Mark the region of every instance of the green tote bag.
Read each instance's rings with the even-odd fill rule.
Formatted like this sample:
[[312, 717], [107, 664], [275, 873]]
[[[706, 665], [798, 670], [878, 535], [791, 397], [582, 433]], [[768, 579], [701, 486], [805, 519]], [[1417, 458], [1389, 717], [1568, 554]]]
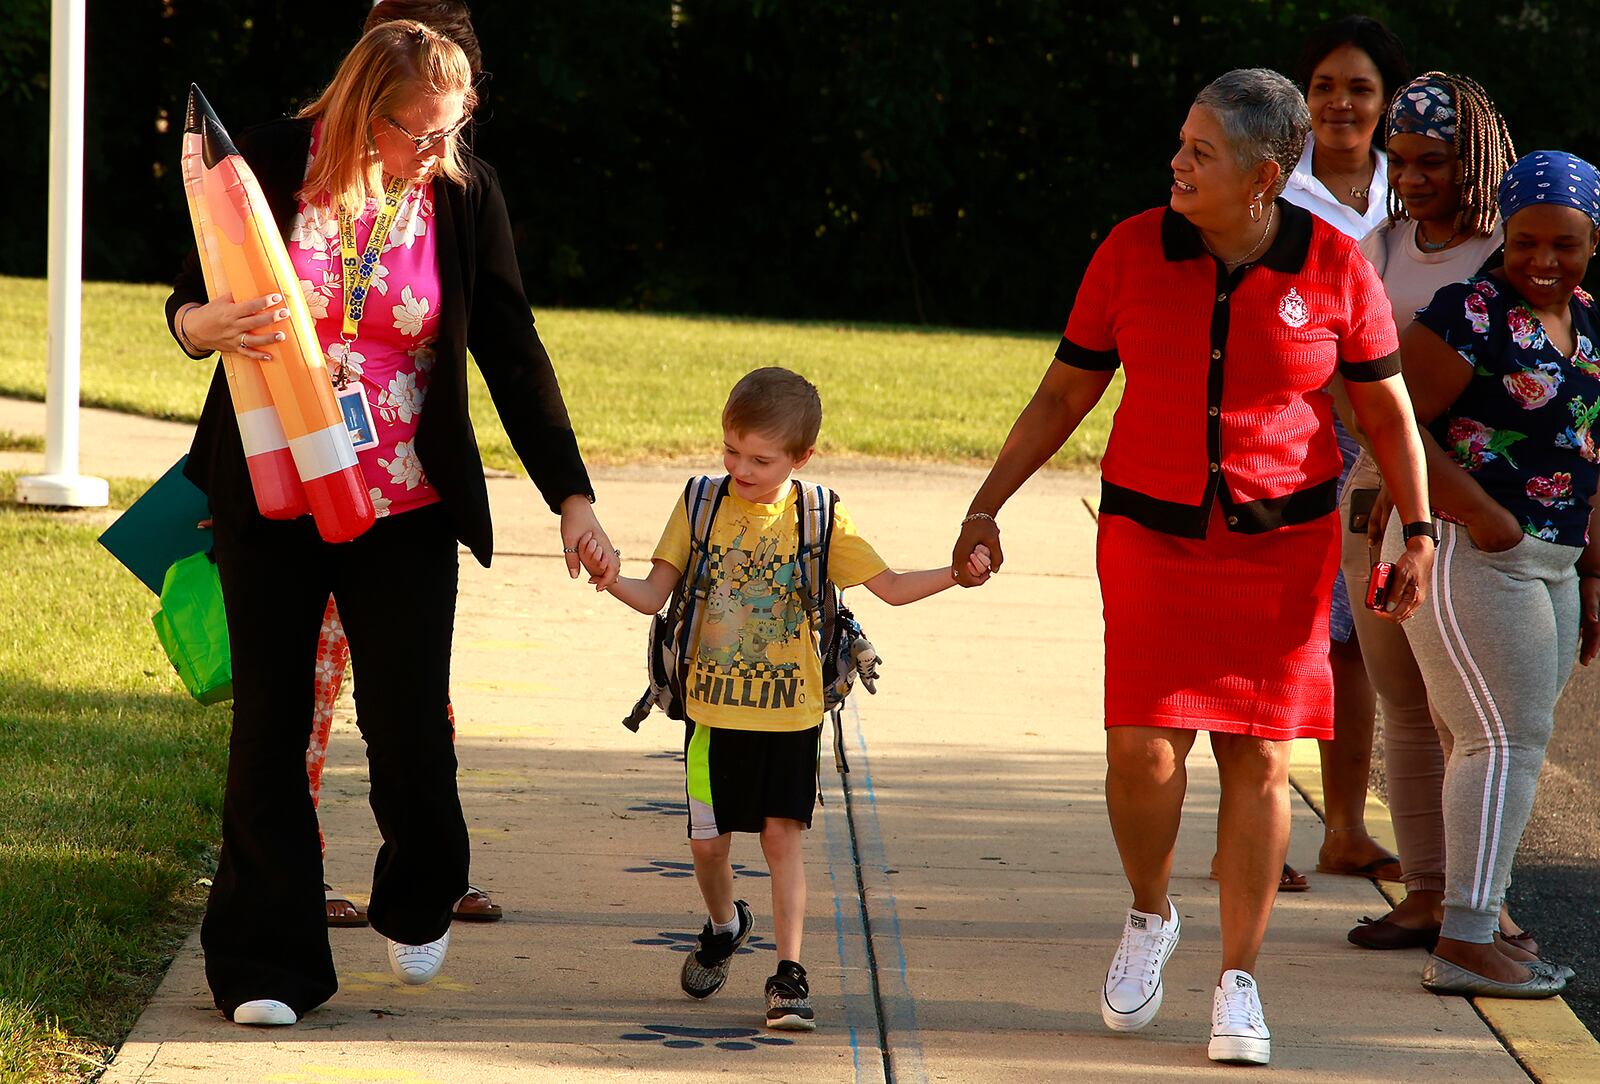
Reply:
[[219, 574], [211, 553], [201, 552], [174, 562], [166, 571], [160, 596], [161, 608], [151, 617], [159, 639], [185, 687], [195, 699], [204, 704], [214, 704], [232, 699], [230, 642]]

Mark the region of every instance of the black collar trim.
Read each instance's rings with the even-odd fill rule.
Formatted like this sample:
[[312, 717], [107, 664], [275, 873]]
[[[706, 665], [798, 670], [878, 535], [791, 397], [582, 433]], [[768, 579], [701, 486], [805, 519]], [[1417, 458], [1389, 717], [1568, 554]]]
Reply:
[[[1285, 273], [1293, 274], [1302, 271], [1309, 251], [1312, 229], [1312, 213], [1279, 197], [1274, 202], [1281, 220], [1275, 240], [1255, 264]], [[1161, 225], [1161, 238], [1164, 257], [1169, 263], [1199, 258], [1209, 258], [1198, 231], [1189, 220], [1169, 207], [1164, 213]]]

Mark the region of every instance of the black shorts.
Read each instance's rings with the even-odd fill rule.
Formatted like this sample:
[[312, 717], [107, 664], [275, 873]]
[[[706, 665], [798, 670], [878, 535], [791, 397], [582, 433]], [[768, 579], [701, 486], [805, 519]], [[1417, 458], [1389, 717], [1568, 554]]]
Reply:
[[731, 832], [760, 833], [768, 817], [789, 818], [810, 827], [817, 791], [821, 725], [801, 731], [778, 732], [733, 730], [690, 722], [686, 725], [685, 756], [690, 838], [707, 839]]

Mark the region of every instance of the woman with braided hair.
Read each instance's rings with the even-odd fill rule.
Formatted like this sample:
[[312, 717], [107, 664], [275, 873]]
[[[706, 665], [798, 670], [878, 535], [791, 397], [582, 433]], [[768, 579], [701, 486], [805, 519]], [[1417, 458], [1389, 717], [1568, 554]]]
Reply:
[[[1484, 89], [1468, 77], [1434, 71], [1415, 78], [1395, 95], [1388, 113], [1388, 219], [1363, 239], [1362, 248], [1384, 279], [1396, 310], [1408, 324], [1412, 314], [1430, 300], [1434, 291], [1451, 279], [1439, 280], [1444, 268], [1470, 275], [1502, 244], [1496, 200], [1496, 186], [1516, 157], [1507, 124]], [[1435, 268], [1426, 274], [1417, 268]]]
[[[1388, 149], [1389, 219], [1361, 240], [1361, 248], [1383, 279], [1398, 329], [1404, 330], [1440, 287], [1472, 277], [1495, 259], [1503, 241], [1495, 191], [1516, 154], [1505, 122], [1487, 93], [1471, 78], [1430, 71], [1402, 87], [1393, 98], [1385, 124]], [[1407, 897], [1392, 912], [1376, 921], [1365, 919], [1347, 934], [1353, 944], [1374, 950], [1432, 946], [1439, 932], [1445, 883], [1442, 788], [1450, 735], [1435, 728], [1421, 675], [1404, 634], [1360, 605], [1354, 618], [1369, 676], [1382, 706], [1384, 763]], [[1380, 473], [1362, 438], [1363, 448], [1343, 493], [1341, 566], [1354, 596], [1363, 599], [1388, 508]], [[1501, 943], [1507, 951], [1528, 954], [1538, 947], [1503, 914]], [[1360, 433], [1348, 411], [1342, 411], [1352, 432]]]

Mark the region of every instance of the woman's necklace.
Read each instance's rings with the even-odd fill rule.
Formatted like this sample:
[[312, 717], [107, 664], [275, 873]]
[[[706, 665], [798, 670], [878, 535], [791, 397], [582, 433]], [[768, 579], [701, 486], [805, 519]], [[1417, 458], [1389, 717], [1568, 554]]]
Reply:
[[1459, 230], [1454, 230], [1444, 241], [1436, 243], [1429, 241], [1426, 236], [1421, 224], [1419, 223], [1416, 233], [1417, 245], [1420, 250], [1427, 253], [1437, 253], [1450, 247], [1459, 234]]
[[1348, 191], [1350, 198], [1361, 200], [1368, 200], [1371, 190], [1371, 175], [1364, 172], [1355, 176], [1367, 178], [1367, 184], [1359, 186], [1349, 183], [1351, 174], [1340, 174], [1330, 170], [1324, 175], [1317, 176], [1329, 190], [1330, 194], [1337, 191], [1342, 187]]
[[1225, 259], [1213, 249], [1205, 239], [1204, 232], [1200, 234], [1202, 244], [1213, 257], [1232, 269], [1248, 261], [1261, 249], [1272, 229], [1275, 220], [1276, 206], [1274, 202], [1270, 206], [1265, 226], [1260, 237], [1252, 248], [1242, 256], [1232, 260]]
[[[1354, 175], [1357, 179], [1366, 178], [1367, 184], [1359, 185], [1350, 183], [1352, 173], [1335, 171], [1331, 168], [1325, 168], [1322, 172], [1318, 173], [1315, 155], [1313, 156], [1312, 169], [1313, 175], [1323, 182], [1331, 194], [1342, 188], [1347, 190], [1351, 199], [1360, 200], [1368, 200], [1371, 191], [1372, 173], [1367, 170], [1356, 171]], [[1369, 150], [1368, 161], [1370, 166], [1371, 156]]]

